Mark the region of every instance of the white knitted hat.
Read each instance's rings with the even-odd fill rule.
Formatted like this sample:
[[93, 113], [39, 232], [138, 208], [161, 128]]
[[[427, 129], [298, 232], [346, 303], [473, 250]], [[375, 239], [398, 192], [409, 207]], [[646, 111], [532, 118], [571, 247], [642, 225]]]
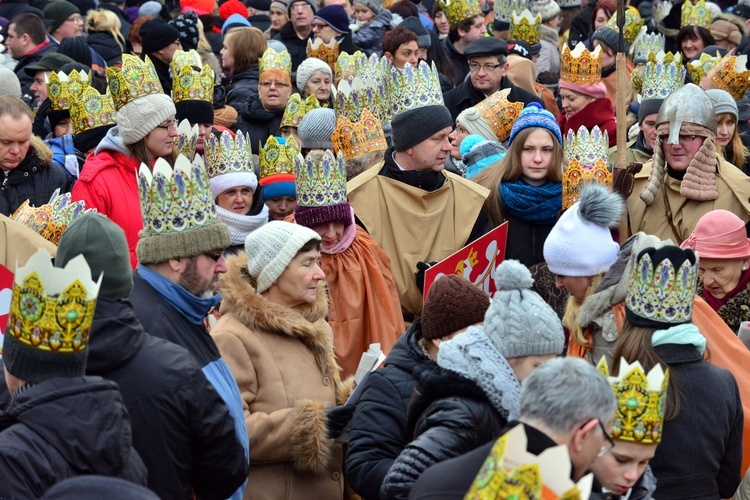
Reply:
[[560, 6], [553, 0], [534, 0], [531, 7], [531, 11], [533, 15], [539, 14], [541, 17], [543, 22], [549, 21], [559, 15], [561, 11]]
[[137, 98], [121, 107], [117, 112], [117, 126], [124, 144], [131, 145], [142, 139], [152, 131], [161, 123], [176, 115], [176, 108], [170, 97], [162, 93], [156, 93]]
[[209, 179], [209, 181], [213, 197], [216, 198], [220, 194], [229, 189], [242, 186], [247, 186], [255, 193], [258, 183], [258, 179], [254, 172], [246, 171], [244, 172], [231, 172], [218, 175]]
[[298, 66], [296, 76], [297, 87], [300, 92], [304, 92], [304, 89], [308, 81], [313, 74], [317, 72], [322, 72], [328, 75], [332, 80], [333, 78], [329, 65], [320, 59], [316, 58], [307, 58]]
[[320, 236], [313, 230], [300, 225], [282, 221], [271, 221], [248, 235], [245, 241], [245, 249], [247, 256], [249, 274], [257, 280], [256, 292], [261, 293], [269, 289], [291, 262], [303, 246], [311, 240], [321, 241]]
[[498, 138], [490, 125], [475, 107], [470, 107], [461, 112], [456, 119], [456, 124], [460, 123], [470, 134], [477, 134], [489, 141], [497, 142]]
[[12, 70], [2, 67], [4, 68], [0, 68], [0, 96], [5, 96], [22, 97], [21, 86], [18, 78]]

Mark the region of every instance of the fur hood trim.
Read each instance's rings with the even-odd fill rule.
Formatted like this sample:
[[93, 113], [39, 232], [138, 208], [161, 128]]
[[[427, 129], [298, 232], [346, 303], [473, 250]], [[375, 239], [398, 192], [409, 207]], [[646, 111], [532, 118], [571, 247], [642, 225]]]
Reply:
[[46, 166], [50, 164], [52, 160], [53, 156], [52, 150], [44, 143], [42, 139], [32, 134], [31, 139], [31, 146], [34, 150], [36, 155], [39, 160], [41, 165]]

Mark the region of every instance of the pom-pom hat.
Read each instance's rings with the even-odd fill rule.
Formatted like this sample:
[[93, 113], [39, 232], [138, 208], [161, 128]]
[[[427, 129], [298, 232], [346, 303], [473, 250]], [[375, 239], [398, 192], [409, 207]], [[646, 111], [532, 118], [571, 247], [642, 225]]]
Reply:
[[518, 118], [514, 123], [509, 137], [508, 144], [510, 145], [519, 132], [525, 129], [534, 127], [548, 129], [558, 141], [561, 146], [563, 142], [562, 135], [559, 125], [551, 112], [544, 109], [540, 103], [532, 102], [525, 107]]

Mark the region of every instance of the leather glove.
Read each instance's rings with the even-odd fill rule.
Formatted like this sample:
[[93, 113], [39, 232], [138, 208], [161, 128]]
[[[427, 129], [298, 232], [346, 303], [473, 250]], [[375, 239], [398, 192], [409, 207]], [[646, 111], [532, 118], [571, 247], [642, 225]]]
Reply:
[[416, 266], [418, 271], [415, 274], [415, 278], [416, 284], [420, 292], [424, 292], [425, 271], [437, 263], [437, 261], [429, 262], [430, 263], [419, 261]]
[[352, 417], [356, 407], [355, 405], [342, 405], [326, 409], [327, 425], [327, 437], [330, 439], [335, 439], [340, 436]]
[[632, 192], [634, 185], [634, 175], [640, 172], [643, 166], [641, 163], [630, 163], [625, 169], [613, 168], [613, 192], [619, 192], [626, 200]]

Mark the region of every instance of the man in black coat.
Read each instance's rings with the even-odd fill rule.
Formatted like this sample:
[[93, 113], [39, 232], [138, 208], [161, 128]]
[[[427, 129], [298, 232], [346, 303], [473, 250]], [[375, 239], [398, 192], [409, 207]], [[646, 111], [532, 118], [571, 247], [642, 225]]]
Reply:
[[454, 83], [461, 84], [469, 73], [469, 69], [465, 52], [465, 50], [471, 43], [485, 36], [484, 16], [479, 9], [478, 4], [476, 4], [476, 10], [467, 18], [457, 21], [449, 17], [451, 25], [449, 31], [448, 36], [444, 41], [445, 46], [453, 68]]
[[148, 56], [153, 64], [159, 78], [164, 93], [171, 96], [172, 84], [172, 80], [170, 74], [170, 64], [176, 51], [182, 49], [178, 30], [160, 18], [157, 18], [144, 22], [139, 32], [142, 39], [142, 57]]
[[508, 66], [507, 60], [508, 52], [507, 42], [491, 37], [484, 37], [473, 42], [466, 47], [464, 54], [469, 62], [470, 74], [469, 78], [455, 88], [444, 94], [445, 105], [449, 110], [454, 121], [461, 112], [479, 103], [489, 95], [499, 90], [510, 89], [508, 100], [512, 102], [522, 102], [526, 105], [531, 102], [543, 104], [540, 98], [529, 92], [514, 85], [507, 76]]
[[294, 73], [299, 65], [307, 56], [307, 42], [311, 35], [312, 31], [312, 25], [314, 16], [318, 9], [318, 6], [315, 0], [290, 0], [287, 11], [289, 22], [284, 25], [281, 30], [274, 38], [282, 42], [289, 53], [292, 61], [292, 70]]
[[30, 86], [34, 83], [34, 78], [26, 73], [25, 68], [30, 65], [39, 61], [45, 53], [57, 51], [57, 46], [47, 39], [46, 28], [42, 18], [32, 12], [25, 12], [14, 17], [10, 22], [5, 42], [9, 49], [12, 58], [17, 61], [14, 71], [21, 85], [21, 94], [31, 96]]

